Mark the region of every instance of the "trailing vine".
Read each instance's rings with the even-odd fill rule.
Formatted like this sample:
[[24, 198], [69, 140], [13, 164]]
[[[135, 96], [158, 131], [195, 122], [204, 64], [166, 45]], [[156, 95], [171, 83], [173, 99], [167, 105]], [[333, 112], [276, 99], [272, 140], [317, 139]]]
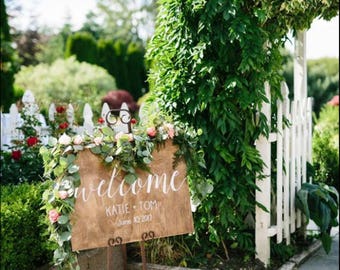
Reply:
[[254, 218], [255, 204], [255, 174], [260, 175], [263, 165], [254, 144], [260, 134], [268, 135], [269, 128], [264, 115], [258, 113], [262, 103], [267, 101], [264, 91], [264, 85], [266, 81], [270, 82], [273, 102], [280, 97], [279, 86], [282, 79], [280, 72], [282, 65], [280, 51], [284, 46], [289, 31], [308, 29], [314, 18], [318, 17], [329, 19], [338, 14], [339, 1], [270, 1], [254, 1], [236, 0], [232, 1], [214, 0], [160, 0], [155, 34], [148, 46], [147, 57], [152, 64], [149, 79], [151, 91], [161, 108], [171, 113], [182, 122], [191, 123], [195, 129], [202, 129], [203, 134], [199, 139], [199, 144], [206, 153], [205, 158], [207, 167], [203, 173], [207, 178], [211, 178], [214, 184], [214, 190], [200, 206], [194, 216], [195, 221], [197, 244], [207, 252], [214, 253], [222, 247], [236, 247], [249, 253], [254, 252], [254, 223], [248, 222]]

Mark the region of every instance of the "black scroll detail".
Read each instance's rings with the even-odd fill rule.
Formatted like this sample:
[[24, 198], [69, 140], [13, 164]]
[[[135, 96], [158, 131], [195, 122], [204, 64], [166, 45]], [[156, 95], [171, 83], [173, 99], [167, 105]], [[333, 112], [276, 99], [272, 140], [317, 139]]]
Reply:
[[114, 238], [109, 238], [108, 241], [108, 245], [112, 247], [118, 245], [122, 244], [123, 240], [122, 237], [118, 236]]

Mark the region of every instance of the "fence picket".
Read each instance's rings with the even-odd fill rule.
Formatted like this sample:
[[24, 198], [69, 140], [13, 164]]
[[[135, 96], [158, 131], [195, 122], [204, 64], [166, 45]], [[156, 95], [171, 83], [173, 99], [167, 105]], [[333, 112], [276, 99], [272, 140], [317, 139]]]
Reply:
[[276, 211], [277, 215], [276, 219], [277, 227], [277, 243], [282, 243], [282, 230], [283, 224], [282, 226], [283, 206], [283, 191], [282, 187], [283, 175], [283, 147], [282, 149], [283, 143], [283, 125], [282, 121], [283, 113], [283, 104], [281, 100], [277, 100], [277, 134], [276, 149], [277, 153], [276, 158], [277, 165], [276, 186]]
[[290, 233], [294, 233], [295, 231], [295, 223], [296, 219], [295, 206], [295, 199], [294, 201], [296, 182], [296, 102], [292, 100], [291, 105], [291, 120], [290, 137], [291, 141], [290, 148], [290, 163], [291, 161], [290, 168]]
[[[290, 178], [290, 172], [291, 168], [290, 163], [290, 127], [285, 126], [283, 130], [283, 138], [284, 172], [283, 188], [284, 192], [284, 211], [283, 209], [284, 215], [284, 236], [286, 240], [286, 244], [290, 244], [290, 200], [289, 202], [290, 196], [290, 188], [289, 190], [290, 184], [289, 180]], [[283, 99], [283, 116], [287, 121], [291, 122], [290, 109], [290, 102], [288, 97], [289, 91], [285, 82], [282, 86], [281, 91]]]

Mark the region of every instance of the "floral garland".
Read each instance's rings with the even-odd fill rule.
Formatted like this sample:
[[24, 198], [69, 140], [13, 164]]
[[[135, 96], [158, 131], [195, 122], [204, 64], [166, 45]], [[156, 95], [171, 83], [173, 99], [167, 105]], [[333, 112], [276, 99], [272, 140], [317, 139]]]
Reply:
[[148, 165], [152, 160], [152, 151], [170, 138], [179, 148], [174, 157], [174, 164], [183, 158], [187, 164], [187, 176], [191, 190], [191, 196], [196, 206], [202, 198], [212, 191], [212, 186], [207, 179], [203, 178], [200, 172], [204, 165], [203, 151], [196, 149], [200, 133], [180, 124], [175, 125], [161, 117], [160, 117], [147, 124], [138, 123], [135, 119], [131, 119], [132, 132], [127, 134], [116, 132], [105, 124], [104, 119], [100, 118], [93, 134], [75, 135], [71, 136], [65, 133], [58, 138], [51, 138], [48, 146], [40, 148], [40, 153], [44, 159], [45, 178], [51, 180], [51, 185], [43, 194], [44, 209], [47, 213], [49, 225], [50, 239], [57, 244], [53, 259], [55, 265], [60, 269], [79, 269], [76, 252], [72, 252], [70, 239], [72, 230], [69, 217], [75, 206], [75, 189], [80, 183], [79, 167], [74, 163], [77, 153], [87, 148], [93, 153], [101, 156], [106, 165], [117, 166], [125, 172], [125, 182], [132, 184], [137, 178], [135, 168], [148, 169]]

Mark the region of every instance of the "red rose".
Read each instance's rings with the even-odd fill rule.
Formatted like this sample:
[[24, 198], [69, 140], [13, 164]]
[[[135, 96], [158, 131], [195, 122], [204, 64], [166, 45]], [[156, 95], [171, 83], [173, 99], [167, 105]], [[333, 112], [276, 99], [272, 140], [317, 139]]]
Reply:
[[59, 124], [59, 128], [61, 129], [65, 129], [68, 128], [68, 123], [66, 122], [62, 122], [64, 123]]
[[130, 122], [132, 124], [136, 124], [137, 122], [138, 121], [134, 118], [132, 118]]
[[36, 145], [38, 142], [38, 138], [36, 137], [31, 137], [27, 138], [27, 142], [26, 140], [28, 146], [30, 147]]
[[19, 150], [13, 150], [11, 156], [13, 159], [18, 161], [18, 159], [19, 161], [22, 155], [21, 151]]
[[60, 114], [66, 111], [66, 108], [63, 106], [57, 106], [56, 109], [57, 113], [61, 113]]
[[100, 117], [98, 120], [98, 123], [103, 124], [105, 122], [104, 118]]

